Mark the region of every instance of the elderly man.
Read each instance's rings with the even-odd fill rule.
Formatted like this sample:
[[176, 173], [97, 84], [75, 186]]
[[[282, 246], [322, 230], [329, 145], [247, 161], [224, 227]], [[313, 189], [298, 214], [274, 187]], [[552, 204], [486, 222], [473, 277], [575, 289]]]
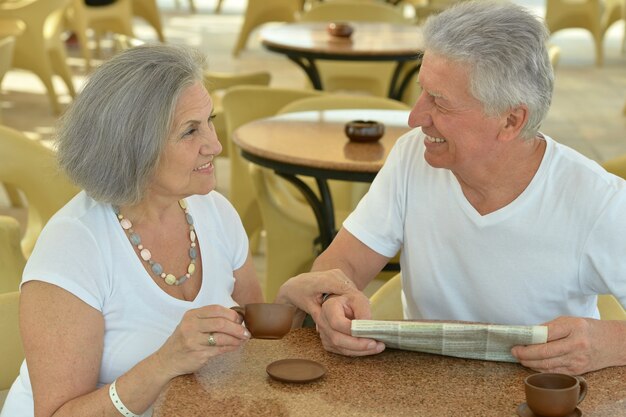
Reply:
[[[410, 114], [409, 125], [415, 129], [399, 139], [370, 190], [344, 224], [329, 248], [316, 260], [312, 272], [290, 279], [281, 289], [277, 300], [293, 303], [314, 317], [326, 350], [348, 355], [367, 355], [382, 352], [384, 345], [371, 339], [350, 337], [350, 319], [370, 317], [368, 301], [361, 291], [400, 249], [405, 319], [461, 320], [510, 324], [548, 324], [547, 344], [514, 347], [512, 353], [522, 364], [536, 370], [578, 374], [605, 367], [626, 364], [626, 322], [598, 320], [597, 294], [612, 293], [626, 306], [626, 184], [590, 160], [538, 131], [551, 103], [553, 76], [546, 48], [546, 27], [525, 9], [509, 3], [465, 2], [429, 19], [424, 28], [425, 52], [419, 76], [422, 92]], [[336, 294], [323, 302], [322, 293]]]

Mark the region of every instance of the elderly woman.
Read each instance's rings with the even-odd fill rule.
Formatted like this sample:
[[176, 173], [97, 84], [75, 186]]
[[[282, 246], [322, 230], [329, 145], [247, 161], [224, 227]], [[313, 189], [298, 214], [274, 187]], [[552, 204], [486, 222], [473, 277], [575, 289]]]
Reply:
[[202, 83], [203, 59], [197, 52], [178, 47], [158, 45], [127, 50], [99, 67], [62, 120], [58, 135], [58, 157], [60, 165], [83, 190], [54, 216], [46, 226], [24, 271], [21, 293], [21, 328], [26, 360], [7, 398], [2, 416], [119, 416], [150, 415], [153, 402], [170, 379], [200, 369], [214, 356], [237, 349], [250, 338], [237, 313], [228, 307], [263, 300], [248, 249], [248, 242], [238, 215], [224, 197], [214, 191], [216, 183], [213, 160], [222, 150], [212, 124], [213, 103]]

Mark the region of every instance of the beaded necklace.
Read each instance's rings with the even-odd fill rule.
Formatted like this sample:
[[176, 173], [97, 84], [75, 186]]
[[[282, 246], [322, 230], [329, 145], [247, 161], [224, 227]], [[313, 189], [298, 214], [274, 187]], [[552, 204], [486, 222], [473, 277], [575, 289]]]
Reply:
[[154, 275], [163, 278], [166, 284], [179, 286], [192, 276], [195, 270], [195, 264], [197, 256], [196, 241], [196, 236], [193, 224], [193, 218], [189, 212], [187, 204], [185, 200], [179, 200], [178, 202], [185, 214], [186, 220], [189, 227], [190, 248], [188, 252], [190, 260], [186, 273], [177, 279], [175, 275], [164, 272], [162, 265], [152, 260], [152, 255], [150, 251], [142, 245], [140, 236], [133, 230], [133, 226], [130, 220], [124, 217], [120, 212], [119, 207], [113, 205], [113, 210], [117, 216], [121, 226], [125, 231], [131, 243], [139, 250], [140, 256], [145, 262], [149, 264], [150, 268]]

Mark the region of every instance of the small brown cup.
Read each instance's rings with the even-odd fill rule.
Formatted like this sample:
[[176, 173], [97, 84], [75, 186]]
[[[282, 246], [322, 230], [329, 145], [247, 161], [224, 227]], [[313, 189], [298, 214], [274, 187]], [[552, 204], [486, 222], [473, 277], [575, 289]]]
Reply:
[[354, 121], [347, 122], [344, 127], [344, 132], [351, 142], [373, 142], [379, 140], [384, 135], [385, 129], [385, 125], [379, 122], [370, 120], [352, 120]]
[[296, 309], [293, 305], [272, 303], [252, 303], [244, 306], [236, 306], [230, 307], [242, 316], [246, 326], [250, 333], [254, 338], [265, 339], [280, 339], [290, 331], [292, 324], [294, 314]]
[[350, 24], [342, 22], [333, 22], [328, 24], [327, 29], [328, 33], [332, 36], [344, 38], [348, 38], [353, 34], [354, 28]]
[[525, 380], [525, 389], [527, 405], [535, 414], [546, 417], [563, 417], [568, 415], [574, 411], [579, 403], [585, 398], [587, 391], [587, 383], [583, 377], [554, 373], [539, 373], [528, 376]]

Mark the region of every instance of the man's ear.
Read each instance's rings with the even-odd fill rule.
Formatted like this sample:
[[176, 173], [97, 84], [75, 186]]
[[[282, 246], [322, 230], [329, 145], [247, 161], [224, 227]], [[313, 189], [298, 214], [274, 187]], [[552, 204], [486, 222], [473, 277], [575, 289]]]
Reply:
[[528, 120], [528, 108], [524, 105], [520, 105], [510, 110], [505, 115], [505, 119], [499, 135], [500, 140], [509, 141], [517, 138]]

